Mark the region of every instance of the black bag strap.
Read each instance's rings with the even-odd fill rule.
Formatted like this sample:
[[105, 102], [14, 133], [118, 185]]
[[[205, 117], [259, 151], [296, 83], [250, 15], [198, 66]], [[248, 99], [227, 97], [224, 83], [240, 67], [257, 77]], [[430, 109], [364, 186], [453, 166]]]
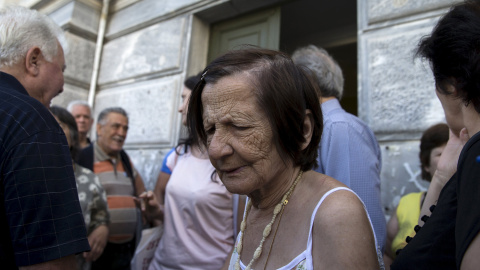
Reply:
[[78, 156], [77, 163], [83, 167], [90, 169], [91, 171], [95, 171], [93, 170], [94, 166], [94, 155], [93, 144], [91, 144], [85, 148], [80, 152]]
[[[93, 144], [90, 144], [90, 145], [83, 149], [78, 156], [78, 158], [77, 163], [82, 166], [91, 170], [92, 171], [94, 171], [94, 151]], [[127, 154], [124, 150], [120, 150], [120, 158], [123, 166], [127, 174], [127, 175], [131, 180], [133, 188], [134, 194], [134, 196], [137, 196], [137, 194], [134, 175], [133, 173], [133, 169], [129, 158]]]
[[134, 197], [138, 195], [136, 190], [135, 179], [134, 177], [132, 165], [131, 165], [129, 157], [125, 151], [121, 149], [120, 154], [120, 158], [123, 166], [126, 172], [128, 177], [131, 179], [134, 193]]

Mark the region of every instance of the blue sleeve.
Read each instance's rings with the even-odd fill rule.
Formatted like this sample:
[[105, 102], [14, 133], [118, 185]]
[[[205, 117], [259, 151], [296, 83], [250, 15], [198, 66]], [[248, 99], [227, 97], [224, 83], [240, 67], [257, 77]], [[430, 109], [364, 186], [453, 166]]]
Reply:
[[172, 172], [168, 167], [166, 163], [167, 163], [167, 160], [170, 155], [175, 151], [175, 147], [173, 148], [168, 152], [163, 160], [161, 170], [161, 172], [163, 172], [170, 175], [172, 174]]
[[320, 165], [317, 171], [332, 177], [350, 187], [362, 200], [366, 206], [369, 215], [373, 224], [377, 241], [383, 250], [386, 240], [386, 223], [381, 204], [380, 178], [381, 162], [381, 158], [380, 149], [372, 132], [356, 123], [338, 122], [331, 123], [322, 136], [319, 153]]
[[8, 226], [4, 232], [9, 229], [15, 259], [17, 266], [33, 265], [90, 250], [88, 241], [86, 237], [86, 229], [78, 199], [77, 191], [69, 149], [64, 134], [58, 131], [42, 131], [23, 139], [20, 143], [8, 150], [2, 171], [4, 195], [4, 208], [0, 210], [4, 212]]

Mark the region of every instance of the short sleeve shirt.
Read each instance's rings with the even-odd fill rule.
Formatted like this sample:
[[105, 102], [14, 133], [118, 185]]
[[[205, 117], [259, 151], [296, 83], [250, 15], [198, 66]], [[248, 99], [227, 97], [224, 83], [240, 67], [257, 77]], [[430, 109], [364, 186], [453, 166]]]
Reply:
[[0, 232], [0, 264], [3, 269], [14, 269], [19, 266], [33, 265], [89, 250], [85, 225], [78, 199], [76, 185], [69, 150], [65, 136], [59, 125], [46, 107], [29, 95], [23, 87], [13, 76], [0, 72]]

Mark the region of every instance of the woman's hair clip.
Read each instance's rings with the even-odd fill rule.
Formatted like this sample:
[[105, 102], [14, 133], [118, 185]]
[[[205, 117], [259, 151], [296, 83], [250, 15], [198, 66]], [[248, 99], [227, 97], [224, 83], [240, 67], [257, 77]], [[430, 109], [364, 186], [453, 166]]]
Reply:
[[201, 77], [201, 81], [205, 81], [204, 82], [206, 81], [204, 80], [206, 75], [208, 71], [207, 69], [202, 75]]

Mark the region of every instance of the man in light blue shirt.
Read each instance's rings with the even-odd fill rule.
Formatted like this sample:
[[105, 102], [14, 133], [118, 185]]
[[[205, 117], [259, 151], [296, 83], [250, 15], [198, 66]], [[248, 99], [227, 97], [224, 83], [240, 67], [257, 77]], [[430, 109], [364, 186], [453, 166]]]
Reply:
[[365, 204], [369, 215], [372, 221], [378, 243], [383, 252], [386, 238], [386, 223], [381, 204], [380, 186], [381, 154], [378, 143], [371, 129], [357, 117], [343, 110], [339, 102], [342, 96], [344, 81], [342, 71], [338, 64], [325, 50], [312, 45], [298, 49], [293, 53], [292, 58], [297, 65], [304, 66], [310, 69], [314, 79], [318, 84], [320, 91], [319, 95], [323, 116], [324, 127], [319, 149], [318, 162], [319, 166], [316, 171], [332, 177], [348, 186], [359, 195]]

